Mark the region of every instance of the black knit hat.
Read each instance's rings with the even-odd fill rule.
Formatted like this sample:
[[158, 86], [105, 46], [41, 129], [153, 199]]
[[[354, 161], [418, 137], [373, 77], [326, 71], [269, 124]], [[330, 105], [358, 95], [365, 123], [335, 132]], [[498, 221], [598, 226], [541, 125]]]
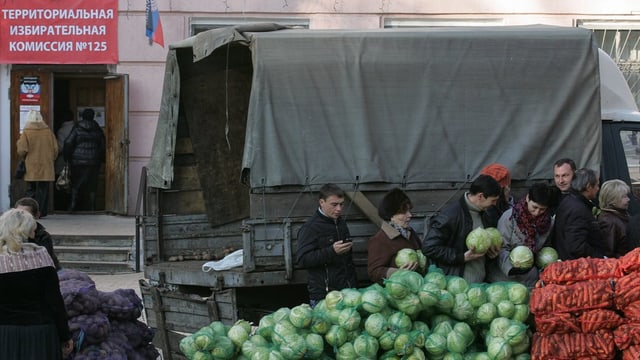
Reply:
[[381, 218], [387, 221], [394, 215], [401, 211], [412, 207], [411, 201], [404, 191], [398, 188], [394, 188], [387, 193], [383, 198], [378, 208], [378, 213]]

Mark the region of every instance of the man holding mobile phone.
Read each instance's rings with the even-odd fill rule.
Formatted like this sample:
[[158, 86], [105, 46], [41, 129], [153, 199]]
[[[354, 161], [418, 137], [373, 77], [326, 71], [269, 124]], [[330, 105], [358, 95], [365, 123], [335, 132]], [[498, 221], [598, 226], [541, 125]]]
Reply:
[[331, 291], [357, 287], [357, 277], [352, 255], [352, 243], [349, 230], [346, 223], [341, 215], [344, 208], [345, 192], [335, 184], [324, 184], [319, 191], [319, 205], [313, 216], [307, 220], [298, 233], [296, 257], [299, 265], [308, 270], [308, 289], [311, 306], [315, 306], [317, 302], [325, 298], [326, 294]]

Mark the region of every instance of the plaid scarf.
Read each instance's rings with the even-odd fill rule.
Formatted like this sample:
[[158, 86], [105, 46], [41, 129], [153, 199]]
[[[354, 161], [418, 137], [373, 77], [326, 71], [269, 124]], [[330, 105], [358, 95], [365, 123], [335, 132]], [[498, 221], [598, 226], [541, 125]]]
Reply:
[[535, 217], [528, 211], [526, 197], [516, 203], [513, 207], [511, 219], [515, 219], [517, 225], [519, 229], [525, 236], [525, 245], [535, 252], [536, 252], [536, 235], [540, 234], [544, 234], [549, 231], [551, 224], [551, 217], [548, 211], [539, 216]]

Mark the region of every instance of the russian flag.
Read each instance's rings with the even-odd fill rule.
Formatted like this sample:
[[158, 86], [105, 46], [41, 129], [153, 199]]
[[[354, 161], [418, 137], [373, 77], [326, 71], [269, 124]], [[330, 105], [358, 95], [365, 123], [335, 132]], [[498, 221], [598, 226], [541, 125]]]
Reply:
[[163, 31], [158, 8], [156, 0], [146, 0], [146, 36], [148, 37], [150, 46], [154, 42], [164, 47]]

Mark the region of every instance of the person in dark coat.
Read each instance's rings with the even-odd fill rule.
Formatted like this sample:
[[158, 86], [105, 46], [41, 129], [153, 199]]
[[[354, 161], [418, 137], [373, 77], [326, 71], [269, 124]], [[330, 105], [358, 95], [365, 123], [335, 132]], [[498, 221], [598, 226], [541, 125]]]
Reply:
[[297, 263], [308, 271], [308, 282], [307, 286], [311, 305], [315, 306], [317, 302], [325, 298], [326, 294], [331, 291], [357, 287], [357, 277], [352, 255], [352, 244], [348, 227], [342, 215], [345, 195], [344, 191], [334, 184], [324, 184], [319, 191], [319, 206], [313, 216], [308, 219], [299, 231], [297, 241], [297, 249], [296, 253]]
[[634, 215], [630, 217], [629, 222], [626, 229], [627, 239], [628, 243], [634, 248], [640, 246], [640, 213]]
[[604, 242], [608, 253], [617, 258], [625, 254], [635, 247], [629, 241], [626, 234], [629, 221], [629, 216], [628, 209], [630, 201], [630, 188], [624, 181], [617, 179], [613, 179], [604, 182], [600, 188], [599, 199], [599, 203], [601, 211], [597, 218]]
[[[383, 198], [378, 208], [378, 213], [382, 219], [386, 221], [395, 232], [391, 233], [382, 228], [375, 235], [369, 239], [367, 246], [368, 268], [369, 279], [373, 282], [377, 282], [381, 284], [383, 279], [388, 278], [399, 269], [394, 263], [395, 255], [401, 250], [407, 248], [415, 250], [421, 249], [421, 243], [415, 231], [411, 228], [409, 224], [412, 217], [411, 211], [413, 204], [405, 192], [398, 188], [395, 188], [388, 192]], [[405, 265], [401, 268], [407, 270], [418, 271], [418, 262], [413, 262]]]
[[593, 202], [596, 198], [599, 188], [599, 180], [595, 171], [587, 168], [583, 168], [576, 171], [570, 190], [562, 199], [557, 209], [553, 232], [553, 247], [557, 250], [560, 260], [568, 260], [586, 257], [602, 258], [611, 255], [606, 252], [599, 225], [593, 211], [598, 208]]
[[71, 179], [72, 189], [69, 210], [72, 211], [76, 210], [77, 201], [83, 189], [88, 191], [91, 210], [95, 210], [98, 178], [101, 163], [105, 160], [105, 136], [99, 125], [94, 119], [95, 113], [93, 109], [87, 108], [82, 113], [82, 119], [73, 128], [65, 140], [63, 153], [65, 161], [70, 165]]
[[444, 271], [448, 275], [454, 275], [464, 277], [469, 283], [479, 283], [485, 280], [485, 255], [491, 258], [495, 258], [501, 249], [492, 247], [485, 253], [477, 253], [473, 250], [466, 247], [466, 238], [473, 229], [480, 227], [496, 227], [498, 218], [492, 216], [487, 210], [496, 204], [502, 190], [498, 182], [489, 175], [479, 175], [472, 183], [469, 190], [456, 202], [449, 204], [438, 214], [431, 219], [422, 245], [422, 250], [429, 260]]
[[47, 251], [52, 259], [56, 270], [60, 270], [61, 268], [60, 262], [55, 254], [53, 247], [53, 241], [51, 236], [42, 224], [37, 221], [40, 216], [39, 204], [33, 198], [25, 197], [16, 201], [14, 208], [27, 211], [36, 219], [36, 228], [34, 237], [28, 239], [29, 242], [34, 243], [47, 249]]

